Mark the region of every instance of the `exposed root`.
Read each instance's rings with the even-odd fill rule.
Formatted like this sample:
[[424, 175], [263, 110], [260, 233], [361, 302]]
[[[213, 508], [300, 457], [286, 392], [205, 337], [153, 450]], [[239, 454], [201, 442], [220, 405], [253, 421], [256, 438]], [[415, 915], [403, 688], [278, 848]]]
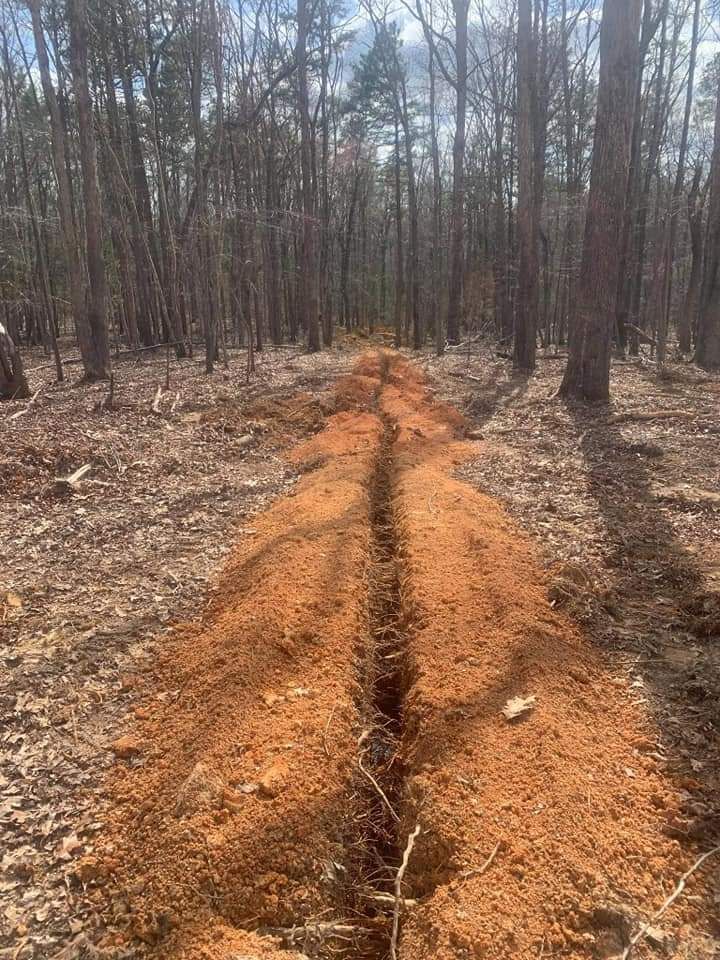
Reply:
[[403, 903], [402, 888], [403, 879], [406, 872], [415, 842], [420, 832], [420, 826], [418, 823], [409, 835], [401, 863], [395, 879], [395, 897], [393, 907], [393, 920], [390, 944], [390, 952], [391, 960], [397, 960], [397, 949], [400, 926], [400, 914]]

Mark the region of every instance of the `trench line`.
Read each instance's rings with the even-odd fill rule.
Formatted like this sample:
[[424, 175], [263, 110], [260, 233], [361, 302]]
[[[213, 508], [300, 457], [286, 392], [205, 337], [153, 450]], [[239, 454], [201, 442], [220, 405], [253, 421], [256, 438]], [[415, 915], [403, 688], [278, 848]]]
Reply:
[[[355, 956], [367, 960], [383, 960], [390, 955], [395, 901], [394, 888], [396, 875], [401, 863], [407, 837], [401, 836], [403, 816], [405, 770], [402, 754], [405, 700], [410, 680], [407, 649], [408, 605], [403, 594], [403, 568], [394, 498], [395, 463], [393, 450], [397, 431], [396, 423], [388, 416], [379, 411], [382, 427], [380, 444], [370, 484], [370, 559], [368, 577], [368, 627], [367, 648], [362, 667], [362, 685], [365, 699], [364, 710], [368, 726], [360, 742], [360, 761], [371, 782], [367, 784], [365, 859], [358, 882], [359, 892], [374, 890], [374, 898], [359, 902], [357, 908], [373, 925], [378, 932]], [[388, 358], [381, 356], [381, 385], [377, 400], [388, 377]]]

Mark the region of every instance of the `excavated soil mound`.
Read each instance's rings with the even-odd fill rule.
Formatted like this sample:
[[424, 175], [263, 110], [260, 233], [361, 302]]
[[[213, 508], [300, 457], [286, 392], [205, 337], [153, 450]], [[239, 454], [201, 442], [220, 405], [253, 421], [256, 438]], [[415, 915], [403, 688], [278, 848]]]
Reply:
[[[668, 781], [654, 752], [655, 734], [624, 681], [614, 677], [567, 618], [553, 609], [532, 547], [496, 504], [453, 477], [468, 452], [459, 413], [436, 403], [413, 367], [393, 353], [364, 356], [353, 375], [338, 382], [334, 414], [322, 432], [291, 454], [306, 472], [296, 490], [261, 517], [228, 565], [202, 625], [177, 633], [152, 669], [135, 730], [118, 743], [105, 846], [95, 861], [83, 863], [84, 880], [104, 885], [119, 942], [161, 958], [233, 960], [281, 956], [440, 958], [620, 957], [700, 853], [666, 834], [678, 807], [678, 785]], [[709, 958], [714, 881], [708, 864], [691, 876], [685, 894], [639, 943], [632, 955], [677, 948], [677, 956]]]
[[[415, 617], [407, 648], [415, 676], [405, 706], [406, 828], [421, 824], [410, 885], [422, 904], [405, 920], [402, 945], [403, 960], [461, 957], [536, 958], [542, 954], [581, 957], [621, 956], [640, 921], [652, 916], [695, 857], [665, 834], [678, 808], [679, 786], [666, 780], [655, 756], [655, 734], [622, 680], [613, 677], [571, 623], [550, 607], [545, 580], [531, 546], [497, 504], [453, 477], [454, 468], [469, 454], [465, 446], [452, 440], [458, 423], [431, 402], [412, 368], [399, 366], [383, 396], [381, 409], [399, 425], [396, 442], [397, 506]], [[690, 932], [704, 910], [712, 917], [712, 898], [698, 883], [697, 896], [680, 902], [656, 934], [668, 947], [676, 936], [689, 957], [713, 956]], [[511, 700], [522, 711], [511, 721], [501, 712]]]
[[237, 935], [229, 935], [223, 920], [238, 928], [289, 927], [323, 915], [330, 905], [343, 902], [344, 867], [354, 819], [355, 739], [359, 725], [355, 649], [365, 630], [364, 580], [369, 535], [367, 482], [379, 440], [380, 424], [374, 415], [339, 415], [296, 456], [321, 456], [327, 462], [303, 479], [295, 492], [257, 520], [247, 542], [239, 547], [224, 573], [204, 624], [175, 639], [148, 679], [148, 699], [134, 733], [115, 747], [123, 756], [135, 755], [127, 767], [120, 766], [112, 784], [112, 841], [107, 845], [99, 870], [112, 873], [112, 908], [118, 918], [128, 917], [127, 935], [158, 946], [163, 954], [186, 958], [235, 955]]

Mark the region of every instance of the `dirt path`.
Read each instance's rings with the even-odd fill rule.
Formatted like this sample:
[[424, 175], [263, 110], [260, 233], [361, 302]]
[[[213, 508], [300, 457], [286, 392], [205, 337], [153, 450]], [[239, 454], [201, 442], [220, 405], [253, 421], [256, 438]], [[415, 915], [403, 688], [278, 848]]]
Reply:
[[[511, 958], [619, 956], [702, 851], [684, 847], [665, 832], [678, 808], [678, 790], [654, 758], [654, 730], [626, 686], [613, 675], [569, 621], [551, 608], [533, 548], [496, 504], [453, 476], [469, 454], [458, 412], [434, 402], [415, 369], [395, 354], [366, 356], [336, 390], [350, 410], [331, 417], [324, 431], [292, 453], [306, 473], [293, 495], [280, 501], [255, 523], [253, 537], [235, 552], [202, 626], [175, 633], [149, 679], [135, 729], [117, 744], [118, 763], [109, 787], [104, 845], [81, 865], [81, 876], [106, 904], [113, 925], [104, 945], [128, 956], [220, 960], [293, 955], [379, 958]], [[689, 958], [713, 957], [712, 924], [719, 892], [712, 859], [632, 955], [640, 957], [661, 949]], [[500, 711], [513, 697], [532, 698], [532, 709], [511, 722]], [[404, 853], [408, 859], [400, 903], [396, 877]]]

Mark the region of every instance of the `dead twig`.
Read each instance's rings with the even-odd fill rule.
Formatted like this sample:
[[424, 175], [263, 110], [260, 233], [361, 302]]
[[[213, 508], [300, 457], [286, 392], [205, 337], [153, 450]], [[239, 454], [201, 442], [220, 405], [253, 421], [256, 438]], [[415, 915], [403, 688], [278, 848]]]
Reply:
[[92, 469], [92, 464], [85, 464], [70, 475], [65, 477], [59, 477], [55, 478], [54, 483], [55, 489], [61, 492], [67, 491], [74, 492], [79, 484]]
[[370, 781], [377, 791], [394, 820], [399, 823], [400, 819], [396, 812], [394, 810], [389, 800], [376, 779], [362, 764], [362, 758], [358, 756], [358, 766], [361, 771]]
[[44, 384], [34, 393], [25, 406], [20, 410], [11, 415], [8, 419], [8, 421], [13, 421], [28, 413], [36, 404], [38, 397], [44, 388]]
[[[397, 899], [394, 895], [382, 893], [375, 893], [367, 896], [366, 898], [375, 902], [395, 904]], [[401, 905], [407, 908], [417, 906], [419, 900], [412, 898], [401, 898]]]
[[720, 845], [711, 849], [698, 858], [692, 866], [684, 873], [673, 891], [658, 910], [638, 931], [632, 938], [622, 954], [621, 960], [628, 960], [637, 944], [644, 938], [655, 923], [660, 919], [682, 894], [689, 878], [711, 857], [720, 851]]
[[329, 749], [327, 743], [327, 737], [328, 731], [334, 715], [337, 704], [334, 704], [330, 713], [326, 724], [324, 730], [322, 739], [323, 741], [323, 748], [326, 756], [330, 759], [330, 754]]
[[500, 840], [495, 846], [488, 857], [481, 866], [470, 868], [461, 875], [464, 880], [472, 876], [478, 876], [484, 874], [489, 868], [493, 862], [501, 846]]
[[393, 920], [390, 947], [390, 952], [391, 960], [397, 960], [397, 947], [399, 931], [399, 922], [401, 905], [403, 901], [402, 890], [402, 883], [415, 842], [420, 832], [420, 824], [418, 823], [409, 835], [401, 863], [395, 878], [394, 887], [395, 899], [393, 911]]
[[157, 414], [161, 414], [160, 405], [163, 395], [163, 390], [161, 385], [158, 385], [154, 398], [151, 404], [151, 409], [153, 413]]
[[607, 417], [605, 422], [609, 424], [618, 424], [632, 421], [643, 422], [657, 420], [665, 420], [674, 419], [687, 420], [692, 419], [697, 416], [697, 412], [692, 410], [674, 409], [653, 409], [651, 410], [640, 410], [628, 411], [611, 415]]

